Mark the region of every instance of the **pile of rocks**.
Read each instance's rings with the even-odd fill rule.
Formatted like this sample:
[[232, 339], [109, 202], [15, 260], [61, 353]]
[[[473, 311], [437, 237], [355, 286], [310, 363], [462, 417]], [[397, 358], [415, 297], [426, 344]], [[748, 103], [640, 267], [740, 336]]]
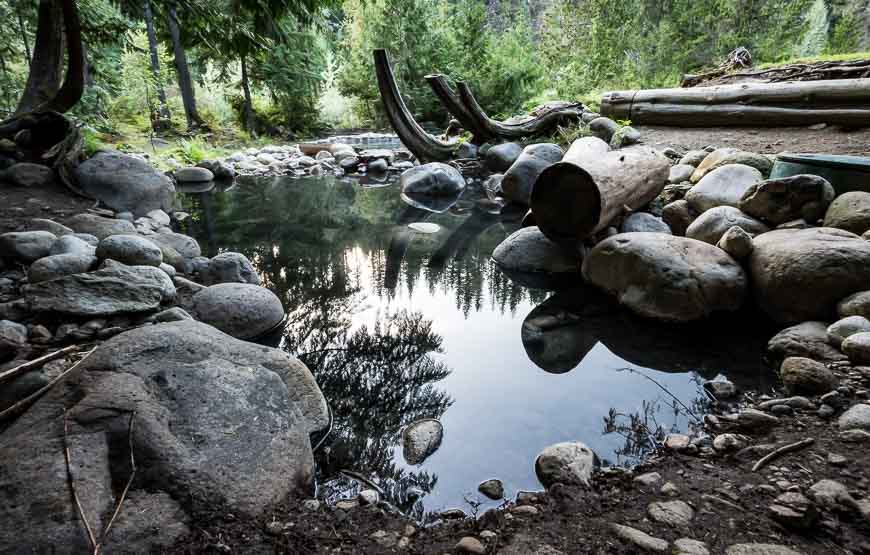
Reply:
[[375, 149], [365, 149], [359, 150], [346, 143], [335, 142], [303, 145], [266, 146], [259, 148], [251, 148], [234, 153], [222, 161], [208, 162], [209, 165], [221, 164], [242, 175], [303, 177], [329, 174], [340, 176], [347, 174], [366, 174], [374, 176], [387, 176], [389, 172], [403, 171], [414, 166], [409, 153], [405, 150]]

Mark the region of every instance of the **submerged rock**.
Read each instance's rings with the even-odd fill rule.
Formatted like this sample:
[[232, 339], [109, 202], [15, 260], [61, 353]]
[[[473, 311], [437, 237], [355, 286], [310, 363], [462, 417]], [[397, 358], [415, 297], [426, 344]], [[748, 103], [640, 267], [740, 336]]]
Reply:
[[443, 426], [438, 420], [432, 419], [419, 420], [409, 425], [403, 432], [403, 456], [406, 462], [411, 465], [417, 465], [423, 462], [439, 448], [443, 439]]
[[535, 463], [535, 471], [538, 479], [544, 487], [548, 488], [557, 483], [569, 485], [579, 485], [590, 486], [593, 472], [599, 464], [598, 457], [590, 448], [581, 442], [565, 442], [552, 445], [544, 449], [538, 456]]
[[614, 236], [601, 242], [587, 255], [582, 268], [584, 278], [590, 283], [615, 295], [621, 303], [640, 315], [666, 321], [685, 322], [703, 318], [714, 312], [737, 310], [742, 304], [746, 293], [747, 281], [744, 271], [728, 254], [714, 246], [700, 241], [656, 233], [628, 233]]
[[195, 294], [191, 301], [190, 311], [196, 319], [209, 324], [226, 333], [240, 339], [252, 339], [261, 336], [281, 323], [285, 315], [280, 299], [270, 290], [256, 285], [244, 283], [224, 283], [211, 286]]
[[195, 183], [212, 181], [215, 177], [211, 170], [204, 167], [186, 167], [184, 168], [180, 168], [174, 171], [173, 174], [176, 180], [181, 183], [186, 183], [190, 182]]
[[170, 179], [143, 160], [118, 152], [106, 151], [98, 153], [78, 166], [75, 171], [76, 181], [84, 193], [102, 202], [113, 210], [133, 212], [137, 216], [141, 216], [156, 208], [171, 212], [175, 199], [175, 187]]
[[763, 310], [776, 321], [788, 324], [811, 320], [823, 320], [832, 318], [837, 303], [850, 294], [866, 289], [870, 279], [870, 243], [849, 232], [830, 228], [812, 228], [800, 230], [777, 230], [757, 236], [753, 242], [754, 248], [748, 263], [751, 274], [756, 301]]
[[466, 183], [460, 172], [452, 166], [438, 162], [434, 162], [412, 168], [403, 172], [400, 178], [400, 183], [403, 193], [413, 195], [436, 196], [448, 196], [455, 195], [465, 189]]
[[501, 268], [508, 271], [527, 273], [535, 273], [540, 272], [552, 274], [578, 274], [580, 267], [580, 257], [548, 239], [536, 226], [530, 226], [516, 231], [498, 245], [494, 251], [492, 257]]

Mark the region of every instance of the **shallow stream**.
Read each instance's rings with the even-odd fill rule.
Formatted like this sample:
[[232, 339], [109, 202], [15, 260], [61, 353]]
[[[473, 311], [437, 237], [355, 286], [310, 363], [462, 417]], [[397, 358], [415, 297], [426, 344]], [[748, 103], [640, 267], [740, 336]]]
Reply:
[[[308, 364], [330, 403], [335, 427], [316, 454], [320, 495], [330, 501], [352, 497], [367, 486], [339, 471], [362, 474], [384, 490], [388, 500], [421, 520], [447, 508], [459, 507], [469, 513], [499, 504], [477, 493], [478, 483], [491, 477], [503, 480], [508, 499], [521, 490], [541, 490], [534, 472], [534, 458], [546, 445], [579, 439], [594, 449], [605, 464], [632, 464], [651, 450], [653, 435], [690, 428], [706, 400], [700, 384], [721, 374], [743, 388], [768, 389], [772, 380], [760, 357], [768, 334], [741, 316], [701, 327], [672, 327], [634, 318], [595, 292], [575, 288], [554, 292], [524, 287], [503, 274], [489, 257], [496, 246], [519, 226], [518, 216], [490, 215], [476, 206], [474, 189], [440, 213], [404, 203], [396, 184], [362, 184], [356, 179], [325, 176], [302, 178], [240, 178], [231, 186], [185, 195], [185, 206], [192, 216], [186, 231], [199, 239], [207, 257], [229, 249], [246, 254], [258, 268], [265, 284], [280, 297], [290, 318], [276, 344]], [[440, 448], [420, 465], [409, 466], [402, 457], [402, 428], [420, 418], [438, 418], [445, 432]]]

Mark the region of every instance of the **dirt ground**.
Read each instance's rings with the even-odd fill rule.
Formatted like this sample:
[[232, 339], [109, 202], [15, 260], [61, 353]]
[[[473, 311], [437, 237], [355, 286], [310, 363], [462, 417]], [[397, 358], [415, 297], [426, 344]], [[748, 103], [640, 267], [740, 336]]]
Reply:
[[746, 128], [730, 127], [708, 128], [682, 128], [635, 125], [642, 135], [644, 143], [657, 148], [671, 147], [680, 150], [700, 149], [709, 145], [720, 147], [732, 147], [763, 154], [792, 153], [818, 153], [860, 155], [870, 155], [870, 129], [849, 130], [838, 127], [827, 126], [823, 129], [812, 129], [808, 127], [766, 128]]

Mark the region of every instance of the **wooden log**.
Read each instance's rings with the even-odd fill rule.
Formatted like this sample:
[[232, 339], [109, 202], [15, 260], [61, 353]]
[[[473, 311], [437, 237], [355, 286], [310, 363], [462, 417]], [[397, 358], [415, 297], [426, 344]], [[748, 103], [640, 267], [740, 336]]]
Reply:
[[636, 123], [694, 126], [717, 125], [806, 125], [820, 122], [851, 125], [866, 125], [870, 123], [870, 79], [844, 79], [838, 80], [780, 83], [749, 83], [708, 87], [606, 92], [602, 98], [601, 113], [611, 118], [628, 119]]
[[647, 147], [637, 146], [611, 152], [607, 144], [597, 138], [587, 137], [575, 141], [562, 160], [543, 171], [532, 189], [531, 208], [539, 228], [549, 239], [562, 244], [575, 246], [578, 242], [605, 228], [614, 220], [628, 211], [640, 208], [652, 201], [663, 189], [668, 179], [670, 163], [663, 155]]
[[479, 124], [449, 85], [445, 77], [439, 74], [425, 76], [425, 78], [431, 88], [442, 104], [452, 116], [456, 118], [464, 129], [473, 134], [472, 144], [482, 144], [494, 138], [485, 127]]
[[381, 99], [388, 118], [394, 130], [403, 144], [422, 162], [441, 161], [448, 161], [455, 157], [455, 151], [459, 145], [455, 143], [447, 143], [437, 140], [426, 132], [415, 120], [402, 99], [390, 66], [386, 51], [382, 49], [375, 49], [373, 53], [375, 67]]
[[758, 126], [762, 127], [801, 126], [823, 123], [858, 127], [870, 125], [870, 108], [823, 108], [813, 109], [772, 106], [750, 106], [738, 104], [720, 105], [648, 103], [634, 103], [628, 111], [612, 110], [609, 117], [620, 119], [628, 119], [637, 124], [658, 125], [671, 125], [683, 127], [730, 126]]
[[480, 127], [493, 136], [505, 139], [514, 139], [550, 133], [560, 125], [579, 121], [584, 106], [579, 103], [549, 110], [529, 120], [517, 123], [505, 123], [494, 120], [489, 117], [477, 101], [472, 92], [466, 83], [460, 82], [457, 86], [461, 101], [464, 105], [468, 113], [475, 120], [475, 125]]

